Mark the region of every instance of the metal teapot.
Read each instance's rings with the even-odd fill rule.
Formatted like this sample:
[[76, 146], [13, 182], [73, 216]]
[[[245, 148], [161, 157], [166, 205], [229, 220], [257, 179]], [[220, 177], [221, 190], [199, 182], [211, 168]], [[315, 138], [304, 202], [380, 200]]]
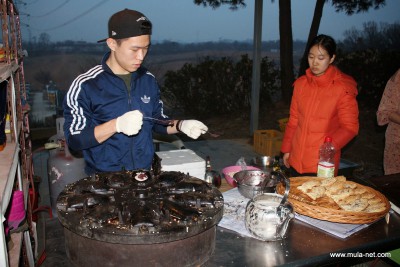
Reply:
[[273, 175], [278, 175], [285, 184], [285, 192], [283, 196], [275, 193], [265, 193], [257, 195], [250, 200], [247, 204], [245, 214], [245, 227], [254, 237], [266, 241], [276, 241], [285, 238], [289, 223], [292, 218], [294, 218], [294, 213], [292, 205], [287, 200], [290, 187], [290, 183], [288, 178], [280, 171], [278, 172], [272, 172]]

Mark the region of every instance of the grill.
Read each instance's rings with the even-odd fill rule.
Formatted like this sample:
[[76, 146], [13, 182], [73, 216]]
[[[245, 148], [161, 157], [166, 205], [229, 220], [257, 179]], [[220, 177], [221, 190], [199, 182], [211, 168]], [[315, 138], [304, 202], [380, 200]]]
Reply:
[[151, 170], [128, 171], [101, 173], [80, 180], [66, 186], [57, 199], [57, 211], [59, 219], [64, 228], [67, 256], [75, 266], [88, 266], [92, 264], [99, 264], [103, 266], [130, 265], [134, 262], [138, 266], [191, 266], [200, 265], [209, 259], [215, 247], [216, 226], [223, 214], [223, 198], [221, 193], [214, 187], [202, 180], [177, 171], [159, 172], [155, 175]]

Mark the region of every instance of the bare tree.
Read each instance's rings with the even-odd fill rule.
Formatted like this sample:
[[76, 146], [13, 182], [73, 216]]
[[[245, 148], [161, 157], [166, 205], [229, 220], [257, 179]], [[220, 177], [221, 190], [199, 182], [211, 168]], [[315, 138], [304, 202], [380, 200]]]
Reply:
[[293, 42], [292, 31], [291, 8], [291, 0], [279, 0], [279, 21], [280, 43], [280, 62], [282, 99], [289, 104], [292, 96], [292, 85], [294, 81], [293, 58]]
[[38, 43], [40, 43], [38, 44], [44, 48], [48, 46], [49, 46], [50, 42], [50, 35], [46, 33], [41, 33], [39, 37]]
[[34, 76], [35, 80], [44, 86], [46, 84], [50, 81], [52, 80], [52, 76], [50, 72], [49, 71], [39, 70]]
[[[280, 42], [280, 59], [281, 81], [281, 89], [283, 98], [285, 102], [289, 103], [291, 98], [292, 92], [292, 84], [294, 80], [293, 59], [293, 44], [292, 31], [291, 8], [291, 0], [279, 0], [279, 20]], [[242, 7], [246, 6], [244, 0], [194, 0], [194, 3], [198, 5], [209, 6], [213, 8], [217, 8], [224, 4], [228, 4], [231, 5], [231, 9], [236, 9], [241, 6]], [[270, 1], [274, 3], [274, 0]]]
[[381, 22], [378, 27], [378, 23], [374, 21], [371, 21], [363, 23], [363, 29], [359, 30], [354, 27], [349, 29], [344, 32], [344, 38], [341, 44], [341, 48], [345, 51], [357, 51], [369, 49], [375, 49], [385, 51], [395, 50], [397, 51], [400, 46], [400, 23], [396, 23], [390, 24]]
[[[286, 103], [290, 103], [292, 92], [292, 84], [294, 80], [293, 57], [293, 44], [291, 20], [291, 0], [279, 0], [279, 10], [280, 48], [280, 58], [282, 93], [283, 99]], [[344, 12], [348, 15], [351, 15], [355, 13], [366, 12], [371, 8], [378, 9], [385, 5], [385, 0], [354, 0], [350, 1], [346, 0], [331, 0], [332, 4], [335, 8], [337, 12]], [[305, 69], [308, 67], [307, 56], [307, 49], [308, 45], [311, 41], [318, 33], [325, 3], [330, 1], [328, 0], [316, 0], [316, 5], [314, 10], [314, 14], [307, 41], [307, 45], [302, 58], [299, 71], [299, 76], [305, 73]], [[194, 0], [194, 4], [206, 6], [208, 5], [213, 8], [217, 8], [224, 4], [231, 5], [231, 9], [236, 9], [241, 6], [246, 6], [244, 0]]]
[[246, 5], [244, 0], [194, 0], [194, 3], [197, 5], [202, 5], [205, 7], [208, 5], [214, 9], [220, 7], [220, 6], [225, 4], [230, 6], [231, 9], [236, 9], [241, 6], [241, 7], [245, 7]]

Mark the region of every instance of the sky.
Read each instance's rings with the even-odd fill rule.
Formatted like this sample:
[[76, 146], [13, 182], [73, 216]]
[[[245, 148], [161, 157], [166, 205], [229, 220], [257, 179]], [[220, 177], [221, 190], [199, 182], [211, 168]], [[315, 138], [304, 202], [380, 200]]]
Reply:
[[[146, 15], [153, 23], [152, 41], [169, 41], [187, 43], [227, 40], [234, 41], [245, 41], [252, 40], [254, 31], [254, 0], [246, 0], [247, 7], [233, 11], [227, 6], [223, 6], [217, 9], [195, 5], [192, 0], [14, 0], [17, 4], [21, 17], [21, 33], [24, 41], [34, 40], [42, 33], [48, 33], [52, 42], [70, 40], [77, 41], [96, 42], [107, 37], [107, 25], [109, 17], [114, 13], [126, 8], [138, 10]], [[343, 39], [343, 32], [354, 27], [359, 30], [363, 30], [363, 23], [371, 21], [387, 23], [400, 23], [400, 0], [386, 0], [386, 5], [378, 10], [371, 10], [367, 13], [361, 13], [348, 16], [343, 13], [337, 13], [329, 3], [325, 4], [319, 32], [330, 35], [337, 40]], [[306, 40], [314, 11], [315, 0], [292, 0], [292, 28], [294, 40]], [[263, 0], [263, 9], [262, 41], [279, 40], [279, 15], [278, 11], [279, 1]]]

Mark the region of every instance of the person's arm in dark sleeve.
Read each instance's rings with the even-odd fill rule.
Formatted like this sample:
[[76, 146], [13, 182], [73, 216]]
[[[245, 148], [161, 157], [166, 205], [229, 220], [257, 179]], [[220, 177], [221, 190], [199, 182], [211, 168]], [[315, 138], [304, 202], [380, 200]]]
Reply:
[[89, 148], [95, 146], [99, 145], [101, 142], [97, 139], [95, 135], [96, 134], [95, 127], [91, 123], [91, 119], [89, 110], [87, 103], [86, 105], [87, 100], [81, 88], [75, 88], [71, 86], [64, 99], [63, 105], [64, 109], [64, 132], [65, 138], [67, 143], [70, 148], [77, 151]]

